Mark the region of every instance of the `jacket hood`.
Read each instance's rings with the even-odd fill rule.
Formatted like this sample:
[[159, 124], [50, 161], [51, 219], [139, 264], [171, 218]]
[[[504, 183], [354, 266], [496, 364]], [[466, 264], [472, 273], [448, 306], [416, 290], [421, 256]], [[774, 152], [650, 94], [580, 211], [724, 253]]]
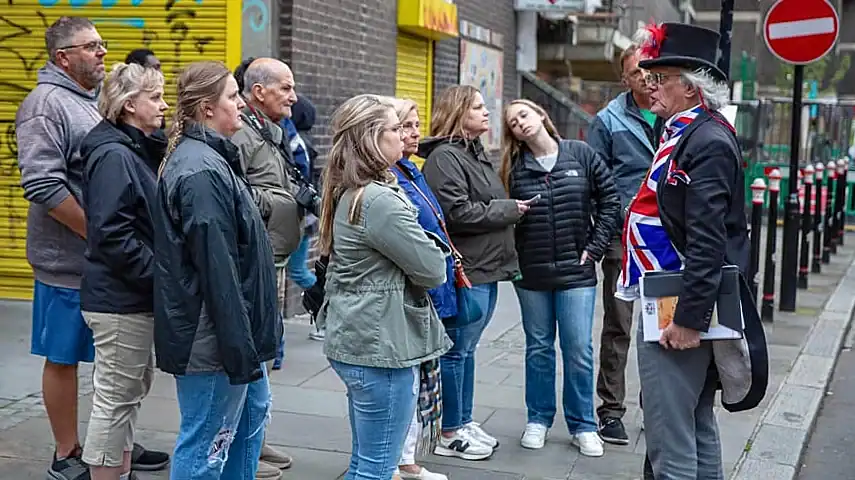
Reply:
[[98, 148], [104, 145], [113, 143], [125, 146], [141, 157], [156, 169], [162, 159], [166, 149], [167, 141], [163, 131], [159, 130], [150, 136], [146, 136], [142, 131], [125, 124], [114, 124], [107, 120], [102, 120], [90, 131], [81, 144], [80, 150], [82, 158], [87, 158]]
[[297, 101], [291, 108], [292, 114], [291, 119], [297, 131], [308, 131], [312, 129], [315, 123], [316, 111], [315, 107], [309, 99], [303, 96], [299, 96]]
[[448, 144], [453, 145], [466, 150], [476, 155], [483, 150], [483, 146], [478, 138], [468, 141], [460, 137], [446, 136], [441, 137], [427, 137], [419, 143], [417, 155], [422, 158], [426, 158], [435, 150], [442, 145]]
[[37, 85], [46, 84], [58, 86], [63, 88], [89, 100], [96, 100], [100, 92], [101, 85], [92, 90], [86, 90], [82, 87], [60, 68], [53, 63], [49, 61], [42, 68], [38, 70], [37, 79]]

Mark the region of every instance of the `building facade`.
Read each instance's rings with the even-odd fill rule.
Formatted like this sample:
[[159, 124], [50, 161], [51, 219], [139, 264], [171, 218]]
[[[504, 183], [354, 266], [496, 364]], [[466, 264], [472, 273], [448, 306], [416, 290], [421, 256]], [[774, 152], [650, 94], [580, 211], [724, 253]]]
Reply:
[[0, 78], [0, 193], [0, 299], [31, 299], [33, 285], [32, 272], [25, 255], [27, 202], [23, 197], [17, 161], [17, 149], [14, 122], [17, 107], [35, 85], [37, 72], [46, 62], [44, 33], [47, 27], [62, 15], [83, 16], [91, 19], [109, 46], [105, 61], [108, 67], [113, 63], [123, 61], [129, 51], [143, 47], [150, 48], [159, 56], [167, 82], [166, 101], [174, 105], [176, 75], [190, 62], [206, 59], [223, 61], [235, 67], [241, 58], [241, 4], [228, 0], [202, 0], [187, 2], [103, 2], [8, 0], [0, 4], [0, 56], [3, 71]]

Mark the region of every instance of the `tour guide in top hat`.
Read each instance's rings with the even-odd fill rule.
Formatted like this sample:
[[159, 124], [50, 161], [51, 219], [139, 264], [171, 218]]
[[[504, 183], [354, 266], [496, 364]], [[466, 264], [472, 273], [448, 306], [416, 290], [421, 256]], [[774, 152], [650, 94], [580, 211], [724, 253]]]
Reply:
[[623, 234], [625, 250], [616, 296], [626, 300], [636, 300], [641, 272], [682, 270], [683, 286], [671, 323], [663, 330], [659, 342], [645, 342], [639, 332], [637, 347], [647, 453], [644, 478], [660, 480], [724, 480], [721, 449], [713, 406], [717, 386], [721, 381], [723, 405], [731, 412], [753, 408], [763, 396], [766, 385], [765, 340], [751, 296], [741, 295], [746, 325], [745, 340], [700, 341], [700, 334], [710, 328], [711, 311], [718, 297], [723, 265], [735, 265], [744, 273], [748, 264], [749, 244], [744, 210], [744, 178], [741, 155], [733, 127], [718, 111], [729, 102], [727, 76], [715, 65], [719, 35], [715, 31], [683, 24], [669, 23], [645, 27], [640, 67], [649, 71], [647, 80], [651, 88], [651, 111], [666, 120], [659, 148], [644, 182], [629, 206]]

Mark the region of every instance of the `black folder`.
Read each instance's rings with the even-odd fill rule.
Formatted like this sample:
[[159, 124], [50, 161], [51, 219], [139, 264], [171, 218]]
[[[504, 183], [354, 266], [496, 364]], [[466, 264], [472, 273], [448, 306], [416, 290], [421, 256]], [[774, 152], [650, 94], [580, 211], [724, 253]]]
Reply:
[[[719, 324], [737, 332], [743, 332], [743, 324], [740, 297], [740, 284], [738, 267], [732, 265], [722, 266], [722, 276], [718, 298], [715, 307]], [[682, 292], [682, 272], [645, 272], [641, 279], [644, 296], [657, 298], [670, 297], [678, 297]], [[706, 316], [713, 315], [711, 311]]]

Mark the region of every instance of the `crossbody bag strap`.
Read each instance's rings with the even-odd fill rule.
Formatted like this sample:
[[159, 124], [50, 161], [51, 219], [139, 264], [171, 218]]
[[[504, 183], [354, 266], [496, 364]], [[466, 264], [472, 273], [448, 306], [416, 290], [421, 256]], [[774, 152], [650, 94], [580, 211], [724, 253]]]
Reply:
[[427, 195], [419, 188], [411, 174], [398, 165], [394, 166], [405, 176], [410, 180], [411, 184], [430, 207], [436, 218], [448, 241], [449, 246], [456, 258], [462, 260], [463, 257], [453, 244], [445, 223], [441, 215], [441, 214], [431, 201]]

